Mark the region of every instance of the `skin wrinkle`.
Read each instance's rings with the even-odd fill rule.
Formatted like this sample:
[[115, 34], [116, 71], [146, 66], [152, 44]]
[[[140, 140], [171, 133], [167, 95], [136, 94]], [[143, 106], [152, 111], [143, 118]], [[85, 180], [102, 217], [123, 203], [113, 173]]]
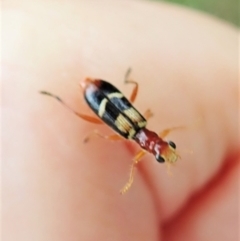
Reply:
[[223, 182], [228, 176], [228, 174], [232, 172], [232, 169], [234, 169], [238, 168], [239, 164], [240, 163], [236, 160], [239, 160], [239, 153], [232, 153], [226, 158], [224, 158], [224, 164], [212, 177], [208, 182], [200, 188], [198, 189], [190, 196], [182, 209], [172, 217], [171, 217], [167, 220], [165, 220], [164, 226], [167, 229], [171, 227], [169, 226], [171, 222], [176, 222], [184, 216], [188, 209], [191, 209], [192, 206], [196, 205], [196, 203], [200, 203], [202, 198], [205, 197], [210, 194], [215, 188], [220, 186], [222, 181]]
[[238, 153], [234, 153], [227, 158], [228, 159], [233, 160], [231, 161], [227, 161], [223, 162], [225, 163], [216, 175], [212, 177], [213, 178], [209, 181], [208, 185], [206, 185], [201, 189], [192, 195], [189, 200], [183, 208], [180, 213], [177, 214], [173, 219], [169, 220], [164, 224], [164, 228], [165, 232], [163, 236], [167, 237], [163, 240], [179, 240], [176, 235], [174, 239], [174, 235], [170, 235], [170, 239], [167, 233], [172, 233], [171, 228], [172, 230], [172, 222], [175, 225], [179, 226], [179, 222], [181, 225], [181, 220], [186, 216], [190, 216], [190, 210], [194, 210], [196, 206], [199, 206], [201, 202], [203, 202], [207, 199], [213, 195], [211, 194], [220, 188], [226, 181], [227, 183], [227, 179], [232, 172], [237, 169], [239, 170], [239, 151]]

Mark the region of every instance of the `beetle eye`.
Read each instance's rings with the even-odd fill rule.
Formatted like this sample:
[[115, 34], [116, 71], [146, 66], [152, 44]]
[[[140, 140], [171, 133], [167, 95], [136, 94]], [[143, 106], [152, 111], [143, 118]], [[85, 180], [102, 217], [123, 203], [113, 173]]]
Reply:
[[163, 163], [165, 162], [165, 160], [162, 156], [161, 157], [158, 153], [155, 157], [158, 162]]
[[172, 148], [176, 149], [176, 144], [174, 142], [170, 141], [168, 143]]

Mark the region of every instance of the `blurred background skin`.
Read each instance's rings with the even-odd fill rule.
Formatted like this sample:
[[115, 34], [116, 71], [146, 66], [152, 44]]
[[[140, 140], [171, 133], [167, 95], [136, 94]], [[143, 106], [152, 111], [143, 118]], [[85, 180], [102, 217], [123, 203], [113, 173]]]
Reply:
[[[239, 93], [238, 32], [234, 7], [233, 14], [227, 14], [229, 7], [224, 15], [216, 14], [229, 22], [184, 7], [153, 1], [12, 1], [2, 3], [2, 126], [2, 236], [4, 241], [61, 241], [124, 240], [204, 241], [208, 240], [235, 241], [239, 239]], [[87, 76], [108, 79], [128, 96], [132, 88], [123, 84], [123, 77], [128, 67], [133, 67], [132, 78], [141, 85], [135, 106], [143, 112], [150, 107], [155, 115], [149, 122], [149, 128], [158, 131], [169, 127], [183, 124], [189, 126], [186, 130], [172, 133], [168, 138], [175, 141], [182, 157], [172, 169], [173, 177], [168, 177], [165, 166], [157, 163], [151, 155], [146, 156], [139, 165], [133, 186], [126, 195], [120, 196], [118, 192], [128, 178], [130, 160], [138, 150], [137, 146], [128, 142], [111, 143], [97, 139], [85, 146], [82, 142], [83, 137], [96, 127], [103, 133], [111, 133], [107, 127], [91, 125], [77, 118], [52, 99], [39, 95], [38, 90], [47, 90], [59, 95], [75, 109], [90, 114], [77, 83]], [[200, 118], [201, 122], [197, 129], [190, 126]], [[192, 1], [190, 5], [203, 3], [208, 1]], [[183, 149], [193, 150], [193, 154], [185, 153]], [[211, 10], [216, 12], [218, 5]]]

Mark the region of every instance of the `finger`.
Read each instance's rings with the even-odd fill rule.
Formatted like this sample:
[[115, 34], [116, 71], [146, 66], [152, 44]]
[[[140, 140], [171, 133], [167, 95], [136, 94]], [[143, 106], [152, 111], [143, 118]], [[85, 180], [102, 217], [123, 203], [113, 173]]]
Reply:
[[[122, 235], [119, 240], [126, 240], [130, 233], [139, 240], [139, 230], [142, 239], [155, 240], [158, 234], [153, 196], [157, 199], [157, 206], [164, 218], [168, 218], [179, 209], [196, 188], [200, 188], [220, 167], [225, 153], [231, 148], [236, 150], [234, 125], [230, 126], [223, 136], [218, 133], [235, 117], [236, 107], [235, 102], [236, 94], [229, 98], [227, 105], [222, 97], [234, 92], [234, 76], [235, 70], [229, 62], [232, 52], [228, 52], [228, 36], [235, 36], [235, 31], [209, 20], [205, 25], [202, 17], [189, 14], [183, 18], [180, 11], [173, 20], [169, 14], [170, 9], [142, 4], [131, 3], [137, 14], [133, 14], [128, 4], [124, 5], [124, 12], [127, 16], [119, 18], [115, 13], [123, 14], [119, 5], [102, 4], [85, 2], [80, 5], [54, 5], [54, 8], [46, 3], [34, 2], [34, 6], [26, 3], [18, 14], [9, 12], [10, 19], [14, 16], [13, 26], [6, 28], [6, 39], [12, 39], [7, 46], [11, 54], [5, 56], [6, 70], [4, 89], [4, 105], [7, 109], [5, 116], [5, 156], [7, 160], [5, 190], [9, 190], [16, 200], [20, 196], [22, 201], [16, 206], [10, 203], [8, 207], [11, 217], [10, 221], [18, 224], [24, 215], [26, 227], [31, 227], [33, 235], [39, 232], [43, 236], [41, 240], [65, 240], [70, 234], [83, 240], [93, 234], [88, 233], [88, 223], [95, 229], [99, 239], [106, 237], [113, 230]], [[193, 157], [186, 157], [176, 169], [174, 179], [169, 180], [162, 167], [151, 166], [153, 159], [149, 157], [143, 177], [137, 174], [134, 189], [126, 199], [119, 199], [118, 189], [125, 183], [131, 158], [137, 149], [127, 145], [131, 152], [126, 151], [126, 145], [117, 143], [111, 146], [99, 140], [86, 147], [82, 142], [82, 137], [95, 127], [79, 120], [55, 103], [36, 95], [38, 91], [44, 89], [55, 92], [75, 108], [88, 111], [81, 99], [81, 92], [75, 88], [77, 82], [87, 76], [105, 78], [124, 90], [123, 76], [130, 64], [133, 69], [134, 77], [140, 84], [141, 94], [135, 104], [141, 110], [154, 107], [154, 116], [149, 126], [158, 132], [162, 128], [194, 121], [201, 115], [205, 117], [204, 127], [187, 134], [175, 134], [177, 145], [193, 149], [195, 153]], [[217, 39], [222, 39], [221, 43], [213, 48], [211, 35], [215, 28], [219, 29]], [[228, 111], [220, 117], [222, 122], [217, 125], [220, 115], [213, 115], [217, 104]], [[11, 234], [26, 240], [24, 222], [17, 232]], [[193, 34], [192, 44], [189, 44], [189, 32], [195, 32], [197, 27], [188, 24], [194, 21], [199, 22], [198, 34]], [[219, 80], [218, 94], [214, 96], [211, 79]], [[227, 63], [230, 69], [220, 75], [216, 74]], [[166, 22], [171, 24], [163, 34], [156, 35], [159, 29], [166, 29]], [[224, 49], [224, 58], [218, 58], [219, 49]], [[138, 24], [139, 28], [134, 28], [134, 35], [129, 23]], [[201, 53], [196, 48], [197, 42], [205, 50]], [[149, 15], [143, 26], [142, 13]], [[182, 32], [178, 35], [176, 26], [181, 26]], [[202, 36], [211, 36], [202, 42]], [[200, 92], [206, 92], [205, 100]], [[49, 15], [43, 15], [48, 8]], [[209, 33], [205, 33], [207, 23]], [[109, 53], [109, 49], [113, 49], [115, 53]], [[146, 43], [138, 40], [144, 40], [148, 36]], [[202, 71], [202, 62], [206, 72]], [[158, 21], [152, 20], [154, 15]], [[146, 65], [150, 59], [152, 64]], [[57, 14], [53, 16], [51, 10]], [[153, 30], [147, 27], [154, 26]], [[101, 17], [107, 15], [108, 19]]]

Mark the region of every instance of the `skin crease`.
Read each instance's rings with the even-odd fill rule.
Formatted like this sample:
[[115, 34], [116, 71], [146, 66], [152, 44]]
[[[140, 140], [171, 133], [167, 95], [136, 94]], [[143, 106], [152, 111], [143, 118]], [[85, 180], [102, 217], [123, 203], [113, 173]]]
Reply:
[[[198, 241], [207, 240], [238, 241], [239, 213], [239, 166], [238, 111], [238, 31], [232, 26], [203, 14], [175, 6], [144, 1], [105, 1], [3, 1], [2, 49], [2, 221], [3, 240], [12, 241], [40, 240], [51, 241], [133, 240]], [[139, 82], [139, 91], [135, 105], [142, 113], [150, 107], [155, 116], [149, 120], [149, 129], [159, 132], [165, 128], [186, 124], [186, 129], [172, 132], [167, 138], [175, 142], [181, 157], [171, 170], [172, 176], [168, 176], [165, 165], [157, 163], [152, 155], [146, 155], [137, 169], [133, 186], [124, 197], [118, 193], [128, 179], [130, 161], [140, 148], [136, 144], [124, 141], [113, 143], [95, 138], [85, 145], [82, 140], [92, 130], [96, 128], [102, 133], [113, 133], [105, 126], [96, 126], [78, 118], [52, 99], [38, 94], [38, 90], [47, 90], [60, 96], [75, 109], [90, 114], [79, 89], [78, 82], [88, 76], [107, 79], [129, 96], [133, 86], [124, 85], [123, 78], [129, 66], [134, 69], [130, 77]], [[187, 153], [184, 149], [192, 150], [192, 154]]]

